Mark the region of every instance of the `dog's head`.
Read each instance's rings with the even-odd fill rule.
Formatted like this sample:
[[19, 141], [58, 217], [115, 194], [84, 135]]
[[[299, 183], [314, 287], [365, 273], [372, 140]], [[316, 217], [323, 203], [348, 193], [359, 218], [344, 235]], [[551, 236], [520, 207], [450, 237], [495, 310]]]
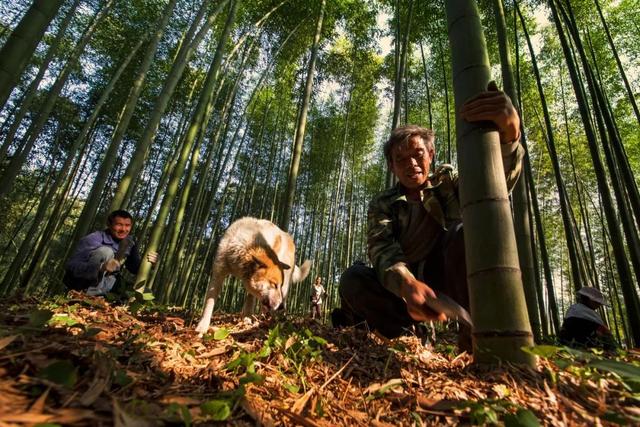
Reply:
[[290, 270], [291, 266], [279, 261], [275, 255], [261, 247], [253, 247], [248, 252], [248, 261], [246, 267], [247, 271], [245, 284], [246, 290], [258, 299], [263, 309], [269, 311], [274, 311], [281, 307], [285, 307], [283, 303], [287, 293], [285, 286], [285, 278], [286, 270]]

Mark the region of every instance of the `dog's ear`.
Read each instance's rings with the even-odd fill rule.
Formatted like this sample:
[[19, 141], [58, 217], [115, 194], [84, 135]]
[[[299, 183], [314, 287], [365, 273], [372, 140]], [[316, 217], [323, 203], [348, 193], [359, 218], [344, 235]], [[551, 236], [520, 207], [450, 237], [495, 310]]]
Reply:
[[282, 242], [282, 236], [278, 234], [276, 236], [272, 245], [272, 248], [275, 253], [278, 253], [280, 249]]
[[282, 270], [288, 270], [292, 267], [291, 266], [285, 263], [278, 261], [279, 265]]

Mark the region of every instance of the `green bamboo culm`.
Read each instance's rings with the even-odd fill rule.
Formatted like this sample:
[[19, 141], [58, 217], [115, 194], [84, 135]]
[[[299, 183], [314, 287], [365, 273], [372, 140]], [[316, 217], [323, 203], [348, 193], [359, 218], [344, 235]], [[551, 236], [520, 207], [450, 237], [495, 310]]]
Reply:
[[[474, 323], [473, 340], [475, 364], [495, 364], [504, 361], [532, 366], [535, 362], [534, 356], [522, 351], [522, 346], [532, 346], [533, 342], [528, 316], [508, 195], [502, 163], [499, 136], [496, 130], [470, 123], [456, 117], [457, 146], [460, 180], [460, 199], [465, 229], [465, 248], [471, 313]], [[475, 0], [450, 0], [445, 3], [451, 52], [455, 102], [456, 111], [460, 109], [464, 101], [485, 90], [491, 78], [489, 62], [481, 22]]]
[[296, 128], [294, 141], [292, 149], [292, 157], [287, 180], [286, 189], [284, 193], [285, 198], [280, 216], [279, 227], [286, 231], [289, 227], [291, 218], [291, 213], [294, 201], [296, 188], [296, 183], [298, 175], [307, 121], [307, 117], [313, 88], [316, 62], [320, 46], [320, 42], [326, 5], [326, 0], [322, 0], [320, 10], [316, 24], [316, 29], [307, 70], [306, 82]]
[[[542, 338], [542, 331], [540, 314], [545, 314], [545, 309], [539, 310], [539, 305], [543, 305], [542, 299], [538, 300], [536, 290], [540, 288], [537, 283], [534, 265], [529, 222], [529, 206], [527, 196], [527, 176], [523, 173], [513, 189], [513, 208], [514, 226], [524, 289], [531, 326], [536, 342], [540, 342]], [[511, 99], [515, 106], [519, 110], [517, 94], [515, 88], [510, 57], [510, 50], [507, 38], [507, 31], [502, 0], [493, 0], [493, 7], [500, 57], [503, 85], [504, 91]], [[523, 137], [521, 142], [526, 150], [526, 144]], [[528, 161], [528, 154], [523, 161]]]
[[207, 106], [215, 88], [215, 84], [220, 70], [225, 47], [229, 40], [240, 0], [231, 0], [230, 9], [213, 58], [211, 63], [188, 129], [180, 147], [176, 147], [180, 153], [169, 180], [166, 191], [152, 230], [146, 252], [135, 280], [135, 289], [144, 289], [150, 276], [151, 270], [151, 263], [146, 259], [151, 251], [157, 251], [160, 246], [161, 240], [166, 227], [166, 221], [169, 215], [171, 206], [175, 197], [190, 154], [199, 133], [207, 127], [210, 116], [206, 115]]
[[56, 15], [65, 0], [35, 0], [12, 33], [0, 51], [0, 109], [4, 106], [19, 78], [32, 56], [34, 51], [44, 35], [50, 23]]

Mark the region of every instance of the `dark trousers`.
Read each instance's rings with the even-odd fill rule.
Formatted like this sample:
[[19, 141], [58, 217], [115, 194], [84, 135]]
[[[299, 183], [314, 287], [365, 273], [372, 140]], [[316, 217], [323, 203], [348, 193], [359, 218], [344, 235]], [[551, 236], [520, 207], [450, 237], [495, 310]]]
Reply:
[[318, 318], [319, 319], [323, 318], [322, 317], [321, 310], [321, 306], [320, 304], [312, 303], [312, 307], [311, 314], [312, 319]]
[[110, 291], [114, 286], [116, 282], [117, 274], [105, 274], [100, 272], [100, 268], [105, 262], [114, 258], [115, 254], [114, 249], [108, 246], [100, 246], [89, 253], [88, 259], [86, 263], [90, 271], [93, 271], [93, 277], [89, 278], [85, 277], [76, 277], [71, 271], [66, 270], [63, 278], [63, 282], [69, 290], [86, 291], [91, 295], [103, 295]]
[[[416, 322], [409, 316], [404, 300], [387, 290], [379, 281], [373, 268], [358, 264], [350, 267], [340, 276], [339, 291], [341, 299], [341, 309], [335, 313], [332, 320], [340, 325], [348, 326], [366, 323], [370, 329], [376, 330], [387, 338], [394, 338], [401, 335]], [[469, 300], [466, 278], [466, 266], [464, 254], [464, 239], [462, 225], [458, 224], [450, 227], [448, 231], [442, 234], [434, 248], [427, 258], [421, 274], [425, 283], [433, 289], [446, 294], [468, 310]], [[470, 329], [461, 325], [459, 345], [464, 350], [471, 350]], [[419, 277], [418, 266], [410, 266], [411, 271]]]

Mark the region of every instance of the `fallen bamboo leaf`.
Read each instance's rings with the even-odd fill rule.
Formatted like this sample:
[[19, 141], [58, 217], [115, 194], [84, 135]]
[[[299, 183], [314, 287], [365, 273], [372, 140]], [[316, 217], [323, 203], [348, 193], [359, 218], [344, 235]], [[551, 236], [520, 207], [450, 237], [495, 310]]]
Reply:
[[47, 387], [47, 388], [44, 393], [41, 394], [38, 398], [31, 406], [29, 409], [30, 414], [31, 413], [38, 414], [42, 414], [44, 411], [44, 406], [47, 398], [51, 389], [51, 387]]
[[351, 362], [354, 358], [355, 354], [351, 356], [351, 357], [341, 368], [326, 381], [321, 385], [319, 389], [321, 390], [336, 378]]
[[222, 346], [224, 347], [219, 347], [212, 350], [208, 352], [198, 355], [197, 356], [198, 359], [202, 359], [221, 355], [226, 353], [232, 348], [230, 347]]
[[57, 410], [53, 411], [54, 417], [52, 421], [63, 425], [67, 425], [79, 423], [81, 421], [91, 419], [95, 419], [96, 415], [94, 411], [88, 409], [70, 408], [64, 408]]
[[383, 384], [375, 383], [371, 385], [365, 389], [364, 393], [369, 395], [368, 398], [371, 399], [381, 396], [390, 391], [403, 385], [403, 380], [399, 378], [395, 378], [390, 380]]
[[431, 399], [422, 395], [418, 395], [416, 399], [417, 403], [420, 408], [426, 409], [430, 409], [434, 410], [443, 411], [451, 410], [457, 407], [460, 402], [458, 401], [442, 399]]
[[346, 413], [356, 421], [363, 422], [367, 421], [370, 417], [367, 413], [358, 411], [348, 410]]
[[291, 335], [286, 341], [284, 347], [285, 350], [287, 350], [296, 343], [298, 339], [295, 335]]
[[276, 406], [275, 409], [280, 412], [284, 415], [290, 418], [295, 422], [305, 427], [320, 427], [320, 425], [311, 419], [297, 414], [282, 408]]
[[166, 396], [162, 397], [159, 401], [164, 404], [168, 404], [175, 403], [181, 405], [196, 405], [200, 403], [200, 400], [189, 396], [173, 396], [169, 395], [171, 396]]
[[[65, 408], [54, 411], [50, 414], [37, 414], [29, 412], [14, 414], [0, 414], [0, 422], [33, 424], [44, 423], [50, 421], [54, 421], [61, 424], [72, 424], [77, 423], [83, 420], [94, 418], [95, 415], [93, 411], [73, 408]], [[129, 427], [136, 427], [133, 424]], [[143, 427], [139, 423], [138, 426]]]
[[637, 417], [640, 417], [640, 408], [634, 407], [627, 407], [625, 410]]
[[256, 423], [256, 425], [260, 426], [271, 427], [275, 425], [273, 420], [266, 411], [260, 410], [257, 405], [254, 404], [252, 399], [247, 396], [242, 396], [244, 397], [240, 400], [240, 404], [242, 408]]
[[0, 350], [4, 349], [6, 347], [14, 341], [18, 336], [19, 335], [14, 335], [10, 336], [4, 337], [0, 339]]
[[392, 427], [395, 425], [385, 422], [384, 422], [377, 420], [371, 420], [371, 426], [376, 427]]
[[33, 424], [42, 423], [53, 420], [54, 415], [48, 414], [39, 414], [28, 412], [23, 413], [13, 414], [0, 414], [0, 422], [14, 423], [18, 423]]
[[296, 401], [292, 407], [292, 412], [298, 414], [302, 413], [303, 412], [306, 405], [311, 396], [315, 393], [315, 388], [314, 390], [313, 388], [308, 390], [305, 394]]
[[98, 366], [93, 379], [89, 387], [86, 391], [80, 398], [80, 403], [85, 406], [89, 406], [95, 402], [95, 401], [102, 393], [106, 389], [110, 386], [112, 377], [111, 368], [105, 357], [99, 356], [96, 358], [99, 359], [96, 363]]
[[556, 404], [557, 404], [557, 400], [555, 395], [550, 388], [546, 380], [544, 381], [543, 382], [544, 390], [545, 390], [547, 397], [551, 403]]
[[117, 427], [151, 427], [152, 425], [149, 421], [129, 414], [122, 408], [117, 400], [113, 399], [112, 401], [113, 406], [114, 426]]
[[[489, 371], [470, 370], [471, 356], [463, 355], [454, 360], [445, 349], [457, 336], [446, 331], [441, 344], [426, 352], [416, 337], [402, 337], [392, 342], [399, 350], [389, 356], [389, 349], [364, 331], [341, 332], [293, 315], [282, 324], [278, 344], [268, 344], [274, 322], [255, 321], [251, 328], [243, 327], [241, 316], [217, 312], [212, 319], [212, 331], [223, 328], [234, 332], [233, 342], [194, 342], [192, 329], [176, 330], [167, 316], [148, 313], [138, 320], [126, 314], [126, 309], [105, 304], [69, 306], [61, 301], [52, 302], [33, 299], [21, 303], [0, 301], [0, 327], [7, 336], [19, 336], [0, 352], [0, 424], [115, 425], [138, 425], [166, 423], [201, 425], [215, 422], [200, 411], [200, 403], [213, 399], [227, 400], [232, 408], [231, 414], [223, 423], [249, 423], [257, 425], [350, 425], [362, 427], [387, 423], [395, 425], [472, 423], [469, 409], [456, 409], [454, 399], [480, 401], [507, 394], [500, 384], [508, 387], [510, 406], [503, 402], [491, 403], [499, 423], [506, 423], [505, 414], [517, 415], [519, 409], [527, 409], [539, 417], [542, 425], [607, 425], [611, 423], [639, 425], [640, 406], [617, 376], [607, 374], [585, 375], [596, 371], [584, 364], [588, 371], [561, 370], [551, 361], [541, 358], [537, 369], [524, 371], [508, 366]], [[30, 334], [28, 341], [20, 331], [30, 312], [39, 307], [51, 307], [55, 313], [66, 313], [87, 326], [85, 330], [98, 327], [104, 330], [95, 338], [67, 333], [68, 329], [54, 328], [48, 333]], [[77, 367], [79, 375], [72, 391], [53, 386], [47, 398], [44, 394], [47, 384], [34, 377], [54, 360], [66, 359]], [[243, 352], [254, 356], [246, 361], [256, 375], [247, 375], [247, 368], [229, 372], [223, 368]], [[294, 370], [298, 350], [319, 350], [321, 358], [304, 358], [305, 363]], [[604, 369], [622, 371], [628, 379], [637, 375], [634, 370], [627, 371], [626, 366], [605, 364]], [[625, 353], [618, 359], [637, 366], [639, 354]], [[401, 379], [402, 388], [384, 387], [390, 378]], [[308, 331], [304, 335], [296, 332], [285, 355], [284, 344], [292, 331]], [[105, 353], [113, 364], [109, 368], [96, 354]], [[320, 348], [313, 337], [320, 337], [330, 343]], [[117, 397], [121, 410], [117, 415], [111, 397]], [[101, 371], [108, 368], [111, 386]], [[292, 384], [305, 387], [298, 395]], [[24, 421], [4, 421], [6, 415]], [[234, 393], [243, 388], [246, 398]], [[90, 410], [79, 405], [91, 401]], [[238, 387], [241, 377], [247, 388]]]

